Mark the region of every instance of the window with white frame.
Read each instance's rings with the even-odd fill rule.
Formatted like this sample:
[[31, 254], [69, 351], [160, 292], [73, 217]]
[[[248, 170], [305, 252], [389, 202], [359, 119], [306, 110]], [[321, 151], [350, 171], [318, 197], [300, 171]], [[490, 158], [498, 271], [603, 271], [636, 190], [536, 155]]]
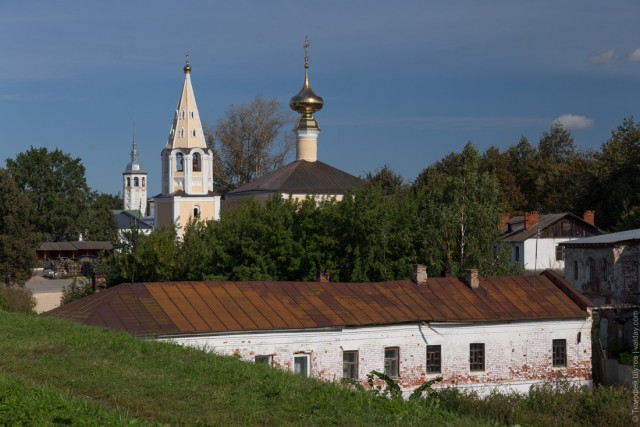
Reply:
[[427, 362], [426, 369], [427, 373], [441, 373], [441, 345], [427, 345]]
[[358, 351], [343, 351], [343, 378], [358, 379]]
[[265, 364], [271, 366], [272, 366], [272, 355], [255, 355], [254, 360], [255, 364]]
[[298, 354], [294, 356], [294, 373], [299, 374], [305, 377], [310, 377], [310, 358], [308, 354]]
[[485, 371], [485, 343], [470, 343], [469, 363], [470, 371]]
[[384, 370], [385, 374], [392, 378], [399, 378], [399, 347], [385, 347]]
[[567, 361], [566, 343], [566, 339], [554, 339], [552, 342], [552, 359], [553, 367], [566, 367]]

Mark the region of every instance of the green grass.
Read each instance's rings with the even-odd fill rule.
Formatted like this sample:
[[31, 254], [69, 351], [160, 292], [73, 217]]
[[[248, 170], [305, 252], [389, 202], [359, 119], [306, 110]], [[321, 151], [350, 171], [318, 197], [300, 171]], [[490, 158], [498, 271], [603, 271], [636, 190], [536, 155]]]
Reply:
[[[100, 425], [137, 423], [136, 417], [147, 423], [178, 425], [351, 425], [443, 425], [466, 426], [478, 425], [477, 417], [455, 415], [447, 411], [430, 407], [422, 402], [405, 403], [383, 399], [338, 385], [303, 378], [265, 366], [242, 362], [232, 357], [223, 357], [171, 344], [137, 339], [127, 334], [92, 328], [60, 320], [0, 312], [0, 368], [5, 380], [0, 383], [0, 394], [12, 399], [23, 390], [27, 396], [48, 396], [42, 410], [36, 397], [28, 399], [5, 419], [0, 411], [0, 424], [13, 424], [21, 414], [34, 415], [54, 426], [57, 420], [71, 420], [74, 425], [91, 424], [94, 416]], [[42, 424], [27, 419], [23, 425]]]
[[132, 418], [120, 411], [113, 410], [87, 398], [77, 398], [51, 387], [29, 385], [5, 373], [0, 373], [0, 425], [32, 425], [45, 426], [52, 425], [115, 426], [126, 426], [145, 424], [142, 420]]
[[134, 338], [129, 335], [53, 319], [0, 311], [0, 425], [126, 425], [323, 426], [340, 425], [365, 426], [474, 426], [483, 425], [562, 426], [605, 425], [610, 427], [631, 425], [632, 396], [629, 391], [598, 388], [593, 391], [570, 387], [567, 382], [550, 383], [525, 395], [495, 393], [484, 399], [450, 389], [439, 390], [428, 400], [385, 399], [366, 392], [298, 376], [259, 364], [246, 363], [232, 357], [224, 357], [172, 344]]

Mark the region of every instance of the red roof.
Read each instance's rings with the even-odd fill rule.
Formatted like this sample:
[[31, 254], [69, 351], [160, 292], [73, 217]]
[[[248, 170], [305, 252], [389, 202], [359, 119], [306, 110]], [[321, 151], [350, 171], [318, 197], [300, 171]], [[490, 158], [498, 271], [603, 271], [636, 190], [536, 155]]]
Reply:
[[458, 278], [429, 278], [425, 285], [417, 285], [408, 280], [379, 283], [262, 282], [174, 282], [122, 284], [50, 311], [43, 315], [124, 331], [141, 336], [219, 333], [399, 324], [422, 322], [461, 322], [466, 323], [574, 318], [586, 318], [591, 302], [576, 291], [556, 273], [546, 271], [539, 275], [480, 278], [480, 288], [473, 290]]

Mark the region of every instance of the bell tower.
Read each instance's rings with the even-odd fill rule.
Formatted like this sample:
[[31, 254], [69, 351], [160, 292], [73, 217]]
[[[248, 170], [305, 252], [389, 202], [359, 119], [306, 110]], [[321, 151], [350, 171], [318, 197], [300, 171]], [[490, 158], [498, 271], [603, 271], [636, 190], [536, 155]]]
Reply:
[[144, 218], [147, 213], [147, 174], [144, 170], [138, 159], [138, 155], [135, 131], [135, 124], [134, 122], [131, 155], [131, 160], [127, 165], [123, 174], [123, 192], [124, 210], [139, 210]]
[[185, 78], [167, 141], [161, 154], [162, 174], [162, 193], [154, 198], [155, 208], [155, 227], [178, 226], [178, 235], [182, 234], [181, 230], [190, 219], [210, 220], [219, 218], [220, 196], [213, 193], [213, 152], [207, 146], [191, 80], [191, 67], [188, 53], [183, 69]]

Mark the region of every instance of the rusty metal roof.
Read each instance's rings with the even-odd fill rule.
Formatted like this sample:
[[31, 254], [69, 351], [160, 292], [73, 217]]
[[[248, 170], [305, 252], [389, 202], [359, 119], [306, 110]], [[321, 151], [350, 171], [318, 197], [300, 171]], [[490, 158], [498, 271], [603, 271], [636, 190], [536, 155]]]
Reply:
[[65, 305], [43, 315], [129, 332], [139, 336], [221, 333], [400, 324], [420, 322], [462, 322], [466, 323], [574, 318], [586, 318], [591, 302], [576, 291], [555, 272], [546, 271], [539, 275], [480, 278], [480, 287], [474, 291], [458, 278], [429, 278], [425, 285], [416, 285], [408, 280], [379, 283], [262, 282], [175, 282], [122, 284]]
[[302, 160], [298, 160], [282, 167], [228, 193], [229, 196], [252, 195], [266, 193], [309, 194], [343, 194], [357, 182], [357, 178], [345, 172], [319, 161], [311, 162]]

